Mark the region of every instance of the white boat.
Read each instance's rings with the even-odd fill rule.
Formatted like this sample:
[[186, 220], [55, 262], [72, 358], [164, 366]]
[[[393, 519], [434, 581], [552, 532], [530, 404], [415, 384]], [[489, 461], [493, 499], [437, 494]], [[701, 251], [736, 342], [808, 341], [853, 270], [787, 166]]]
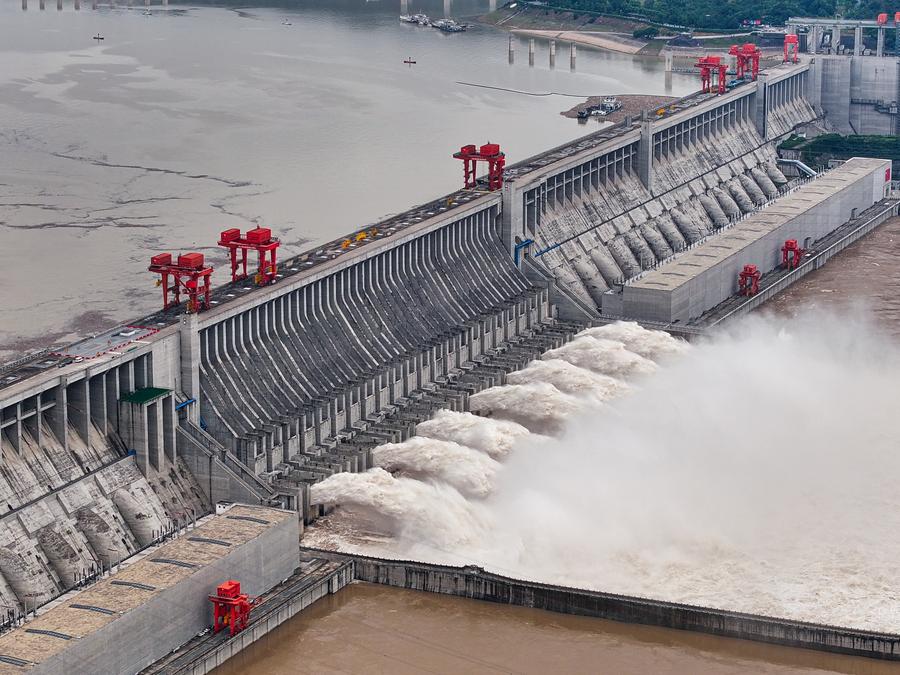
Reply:
[[420, 25], [424, 26], [428, 26], [432, 25], [431, 21], [427, 15], [423, 14], [415, 14], [413, 15], [402, 15], [398, 18], [401, 22]]

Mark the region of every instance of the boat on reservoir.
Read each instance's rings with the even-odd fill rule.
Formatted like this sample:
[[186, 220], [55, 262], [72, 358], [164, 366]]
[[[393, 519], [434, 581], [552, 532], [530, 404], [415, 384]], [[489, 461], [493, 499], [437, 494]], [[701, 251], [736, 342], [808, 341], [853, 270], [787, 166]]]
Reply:
[[427, 15], [423, 14], [414, 14], [412, 15], [402, 15], [398, 18], [401, 22], [420, 25], [424, 26], [428, 26], [432, 25], [431, 21]]
[[459, 23], [452, 19], [442, 19], [432, 22], [431, 26], [445, 32], [451, 33], [464, 32], [468, 27], [468, 25]]

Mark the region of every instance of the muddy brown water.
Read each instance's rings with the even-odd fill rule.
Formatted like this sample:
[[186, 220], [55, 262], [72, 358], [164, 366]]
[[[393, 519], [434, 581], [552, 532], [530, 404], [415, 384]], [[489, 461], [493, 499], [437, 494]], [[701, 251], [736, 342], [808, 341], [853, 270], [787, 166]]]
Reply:
[[836, 256], [824, 266], [794, 284], [765, 305], [763, 311], [782, 316], [795, 316], [814, 309], [847, 313], [849, 320], [868, 317], [882, 330], [895, 337], [900, 338], [900, 231], [900, 218], [892, 218]]
[[891, 663], [642, 626], [638, 626], [357, 582], [304, 611], [214, 671], [215, 675], [282, 675], [332, 673], [356, 673], [401, 675], [417, 673], [463, 674], [476, 673], [584, 673], [649, 674], [681, 673], [726, 675], [740, 673], [779, 674], [851, 673], [865, 675], [897, 673], [900, 668]]

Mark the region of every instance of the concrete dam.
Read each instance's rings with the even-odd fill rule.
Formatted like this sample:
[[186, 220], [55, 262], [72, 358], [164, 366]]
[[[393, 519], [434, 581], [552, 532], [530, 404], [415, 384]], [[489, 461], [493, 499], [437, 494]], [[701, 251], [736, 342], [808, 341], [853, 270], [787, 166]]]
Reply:
[[[343, 246], [343, 237], [280, 263], [276, 283], [259, 288], [250, 279], [215, 288], [208, 311], [184, 314], [183, 306], [146, 316], [53, 353], [24, 358], [0, 368], [0, 602], [14, 614], [25, 612], [79, 583], [94, 570], [111, 566], [226, 500], [299, 511], [303, 525], [318, 516], [309, 499], [309, 486], [337, 472], [361, 472], [372, 466], [371, 450], [382, 443], [403, 441], [439, 409], [468, 410], [469, 396], [497, 384], [544, 352], [562, 346], [581, 328], [622, 317], [625, 282], [677, 259], [678, 255], [799, 187], [779, 169], [774, 143], [821, 115], [810, 102], [810, 64], [779, 66], [723, 95], [697, 94], [508, 167], [502, 190], [464, 189], [377, 223], [370, 236]], [[877, 190], [856, 191], [847, 207], [864, 212], [885, 195]], [[879, 163], [845, 180], [872, 180], [883, 167]], [[850, 212], [833, 214], [829, 231], [844, 225]], [[724, 292], [737, 292], [737, 278]]]

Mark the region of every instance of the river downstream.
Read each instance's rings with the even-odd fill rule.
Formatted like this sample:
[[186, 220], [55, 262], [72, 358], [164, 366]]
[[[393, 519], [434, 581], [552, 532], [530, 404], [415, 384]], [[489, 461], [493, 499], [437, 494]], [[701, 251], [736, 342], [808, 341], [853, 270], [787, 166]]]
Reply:
[[740, 674], [779, 675], [837, 673], [860, 675], [886, 675], [897, 672], [894, 664], [767, 645], [644, 626], [638, 626], [367, 584], [355, 584], [323, 599], [214, 671], [215, 675], [288, 675], [338, 673], [405, 674], [570, 673], [602, 672], [623, 675], [685, 675], [736, 675]]

